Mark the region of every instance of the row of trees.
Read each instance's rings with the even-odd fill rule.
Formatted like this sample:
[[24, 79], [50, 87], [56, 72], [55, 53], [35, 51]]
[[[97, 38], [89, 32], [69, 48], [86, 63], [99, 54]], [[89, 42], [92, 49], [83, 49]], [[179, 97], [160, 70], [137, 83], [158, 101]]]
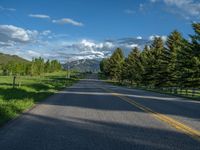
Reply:
[[154, 87], [200, 87], [200, 23], [193, 23], [192, 26], [194, 30], [194, 35], [190, 35], [190, 40], [184, 39], [181, 34], [176, 30], [171, 33], [168, 37], [166, 43], [159, 37], [155, 37], [151, 45], [144, 47], [143, 51], [140, 51], [137, 47], [133, 49], [130, 53], [127, 58], [125, 58], [121, 49], [119, 48], [116, 49], [110, 58], [103, 59], [100, 64], [100, 69], [103, 74], [111, 79], [116, 80], [120, 82], [127, 82], [132, 84]]
[[3, 75], [40, 75], [44, 73], [49, 73], [58, 71], [62, 69], [62, 67], [60, 63], [56, 60], [51, 60], [53, 61], [48, 60], [45, 62], [43, 58], [39, 57], [40, 58], [35, 58], [30, 62], [21, 63], [17, 62], [11, 61], [6, 64], [2, 65], [1, 67], [3, 71]]

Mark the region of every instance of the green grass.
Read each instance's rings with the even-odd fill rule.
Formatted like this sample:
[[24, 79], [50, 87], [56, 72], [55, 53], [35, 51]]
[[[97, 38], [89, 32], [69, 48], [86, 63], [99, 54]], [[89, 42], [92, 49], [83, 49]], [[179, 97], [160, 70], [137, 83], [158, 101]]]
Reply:
[[177, 96], [191, 99], [196, 100], [200, 100], [200, 90], [196, 90], [195, 95], [192, 94], [192, 90], [188, 90], [186, 94], [186, 90], [184, 88], [182, 91], [179, 89], [178, 88], [177, 93], [174, 93], [174, 91], [167, 90], [157, 89], [149, 88], [142, 86], [138, 87], [134, 85], [130, 86], [131, 85], [122, 84], [116, 81], [108, 80], [106, 80], [106, 82], [112, 84], [112, 85], [121, 86], [133, 88], [138, 89], [149, 91], [154, 92], [165, 94], [167, 94]]
[[64, 72], [60, 72], [48, 74], [39, 77], [35, 77], [25, 76], [17, 77], [16, 81], [17, 85], [14, 89], [12, 86], [12, 81], [13, 77], [11, 76], [0, 76], [0, 125], [4, 125], [3, 124], [19, 115], [21, 113], [30, 108], [36, 103], [44, 99], [53, 94], [57, 91], [62, 89], [73, 84], [73, 83], [77, 81], [77, 79], [67, 79], [65, 78], [66, 74], [66, 72], [62, 71]]

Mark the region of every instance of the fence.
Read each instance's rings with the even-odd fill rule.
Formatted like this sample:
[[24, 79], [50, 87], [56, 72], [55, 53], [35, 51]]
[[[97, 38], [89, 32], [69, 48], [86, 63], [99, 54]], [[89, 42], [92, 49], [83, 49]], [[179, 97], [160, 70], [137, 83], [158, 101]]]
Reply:
[[196, 88], [186, 88], [172, 87], [166, 87], [168, 88], [164, 87], [166, 88], [160, 88], [159, 90], [163, 91], [167, 93], [178, 94], [176, 95], [181, 95], [189, 97], [200, 97], [200, 89]]

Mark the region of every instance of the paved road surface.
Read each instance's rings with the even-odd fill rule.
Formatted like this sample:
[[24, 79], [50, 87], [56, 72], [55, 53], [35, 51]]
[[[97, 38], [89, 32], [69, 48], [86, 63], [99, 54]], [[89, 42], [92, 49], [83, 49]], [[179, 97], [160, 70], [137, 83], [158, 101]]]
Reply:
[[174, 97], [145, 91], [113, 86], [97, 80], [82, 80], [70, 88], [68, 88], [49, 98], [28, 112], [18, 119], [15, 120], [0, 129], [0, 150], [78, 150], [115, 150], [152, 149], [167, 149], [169, 150], [178, 149], [182, 150], [189, 149], [193, 150], [200, 149], [200, 141], [195, 140], [186, 134], [180, 132], [165, 122], [154, 118], [152, 114], [145, 112], [138, 108], [129, 104], [118, 97], [111, 94], [106, 90], [111, 90], [115, 92], [123, 94], [133, 100], [155, 111], [166, 115], [191, 127], [196, 130], [200, 130], [200, 102], [197, 102]]

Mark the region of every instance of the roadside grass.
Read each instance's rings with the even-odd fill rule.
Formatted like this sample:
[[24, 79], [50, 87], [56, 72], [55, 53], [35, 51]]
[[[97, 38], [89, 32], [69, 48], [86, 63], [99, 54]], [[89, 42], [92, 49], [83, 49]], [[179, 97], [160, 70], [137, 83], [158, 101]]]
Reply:
[[193, 91], [190, 89], [187, 90], [187, 91], [184, 89], [180, 90], [179, 88], [176, 92], [170, 90], [166, 90], [153, 88], [149, 88], [142, 86], [137, 86], [133, 85], [129, 86], [131, 85], [122, 84], [119, 82], [111, 80], [104, 80], [108, 83], [113, 85], [127, 87], [137, 89], [144, 90], [152, 92], [158, 92], [156, 93], [166, 94], [170, 95], [175, 96], [186, 98], [193, 99], [191, 100], [196, 100], [200, 101], [200, 90], [196, 90], [195, 94], [193, 96], [192, 93]]
[[66, 79], [66, 72], [62, 71], [62, 72], [51, 73], [36, 77], [25, 76], [17, 77], [16, 81], [17, 85], [14, 89], [12, 86], [12, 82], [13, 78], [12, 76], [0, 76], [0, 126], [19, 115], [21, 113], [29, 109], [35, 104], [40, 101], [43, 100], [49, 96], [62, 89], [66, 87], [70, 86], [75, 82], [78, 80], [74, 78], [68, 79]]

